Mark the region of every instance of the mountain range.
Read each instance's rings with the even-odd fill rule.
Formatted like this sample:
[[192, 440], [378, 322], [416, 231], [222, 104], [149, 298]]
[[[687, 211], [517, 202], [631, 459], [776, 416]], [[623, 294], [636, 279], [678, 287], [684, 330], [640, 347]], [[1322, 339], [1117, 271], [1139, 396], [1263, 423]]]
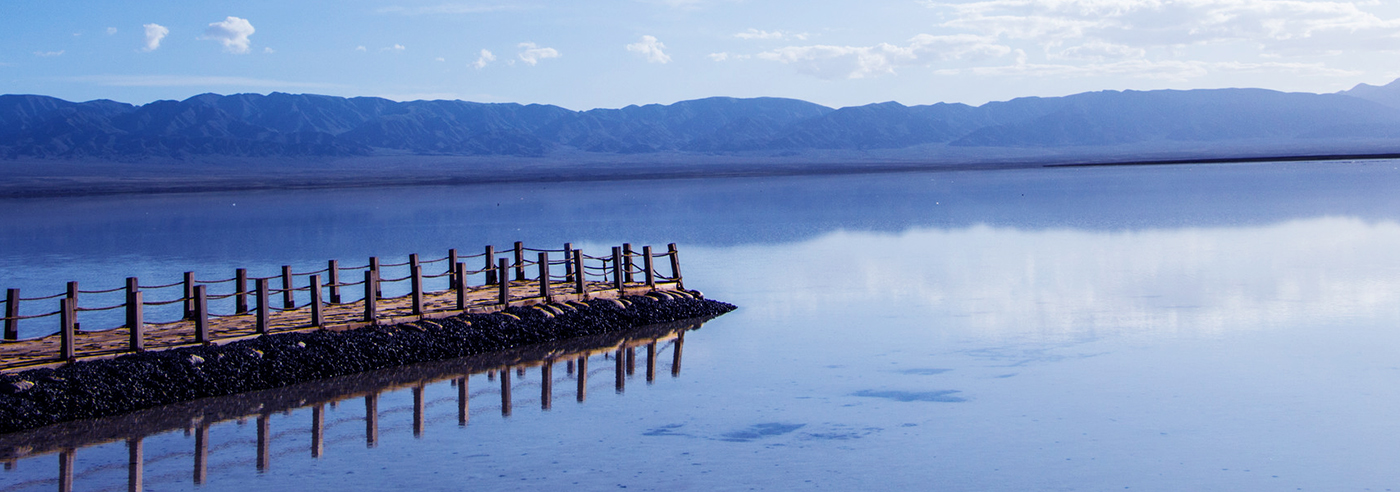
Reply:
[[650, 154], [782, 156], [824, 152], [905, 149], [914, 156], [923, 150], [992, 148], [1055, 149], [1110, 147], [1194, 148], [1242, 142], [1267, 149], [1273, 143], [1296, 148], [1300, 142], [1345, 150], [1349, 142], [1366, 141], [1370, 148], [1400, 148], [1400, 82], [1380, 86], [1365, 85], [1335, 94], [1289, 93], [1259, 89], [1104, 91], [1057, 97], [1027, 97], [975, 106], [945, 103], [911, 106], [890, 102], [835, 109], [795, 99], [715, 97], [674, 103], [579, 111], [548, 105], [435, 100], [402, 102], [370, 97], [348, 98], [306, 94], [203, 94], [180, 101], [162, 100], [139, 106], [106, 100], [75, 102], [39, 95], [0, 95], [0, 158], [137, 160], [146, 158], [183, 159], [211, 156], [263, 157], [444, 156], [510, 156], [543, 157], [562, 153], [633, 156]]

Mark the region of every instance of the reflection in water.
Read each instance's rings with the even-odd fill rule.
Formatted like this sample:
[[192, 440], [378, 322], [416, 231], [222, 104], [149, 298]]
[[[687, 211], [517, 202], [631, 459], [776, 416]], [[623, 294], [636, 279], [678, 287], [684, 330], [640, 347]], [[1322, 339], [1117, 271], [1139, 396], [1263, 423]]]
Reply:
[[[408, 387], [412, 396], [412, 436], [422, 438], [428, 429], [426, 389], [445, 382], [456, 388], [456, 419], [459, 427], [469, 424], [469, 401], [485, 396], [490, 390], [474, 393], [468, 392], [471, 375], [500, 373], [499, 402], [503, 417], [511, 416], [514, 390], [534, 384], [524, 382], [527, 368], [539, 367], [540, 409], [551, 410], [553, 394], [553, 366], [564, 360], [568, 366], [566, 377], [576, 379], [576, 401], [585, 402], [589, 359], [615, 353], [617, 390], [621, 394], [625, 380], [633, 374], [636, 346], [647, 347], [646, 370], [648, 383], [654, 380], [659, 350], [669, 346], [672, 351], [671, 375], [678, 378], [685, 332], [699, 328], [705, 320], [693, 320], [645, 327], [622, 333], [587, 337], [492, 354], [394, 368], [263, 391], [200, 400], [144, 410], [121, 416], [59, 424], [43, 428], [0, 436], [0, 458], [7, 471], [15, 469], [18, 462], [56, 453], [59, 459], [57, 477], [24, 481], [0, 488], [0, 492], [43, 489], [57, 484], [60, 491], [72, 491], [75, 480], [113, 467], [101, 465], [80, 473], [74, 469], [78, 449], [125, 441], [128, 458], [126, 464], [128, 490], [139, 491], [152, 484], [143, 473], [150, 460], [144, 454], [144, 438], [180, 429], [193, 437], [193, 450], [158, 456], [160, 461], [184, 456], [193, 462], [192, 483], [202, 484], [209, 482], [211, 452], [235, 453], [247, 443], [236, 442], [213, 446], [210, 433], [233, 422], [242, 427], [250, 416], [255, 418], [256, 438], [253, 442], [254, 467], [260, 474], [274, 466], [273, 442], [296, 438], [308, 440], [312, 458], [325, 456], [327, 429], [346, 421], [327, 422], [327, 409], [363, 396], [366, 448], [375, 448], [380, 439], [381, 417], [404, 409], [380, 409], [380, 396]], [[310, 432], [295, 430], [274, 434], [271, 416], [310, 407]], [[513, 372], [522, 381], [512, 383]]]

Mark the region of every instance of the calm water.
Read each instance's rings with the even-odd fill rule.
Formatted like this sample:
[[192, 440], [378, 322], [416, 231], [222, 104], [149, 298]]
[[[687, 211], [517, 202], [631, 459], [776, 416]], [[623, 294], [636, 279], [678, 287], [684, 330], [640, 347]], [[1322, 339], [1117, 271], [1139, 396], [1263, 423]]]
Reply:
[[[1362, 163], [1220, 165], [821, 177], [222, 194], [0, 202], [0, 287], [21, 287], [28, 295], [58, 292], [64, 280], [79, 279], [86, 288], [116, 287], [128, 274], [171, 283], [186, 269], [220, 279], [240, 265], [266, 276], [283, 264], [314, 270], [333, 257], [352, 264], [373, 254], [390, 259], [515, 242], [552, 247], [569, 240], [594, 253], [625, 241], [640, 244], [680, 243], [686, 285], [742, 307], [685, 335], [684, 371], [672, 379], [668, 348], [654, 385], [639, 370], [615, 393], [611, 361], [595, 357], [588, 401], [575, 402], [571, 377], [556, 367], [553, 408], [540, 410], [539, 369], [527, 370], [510, 417], [491, 396], [473, 399], [470, 425], [457, 426], [456, 389], [445, 379], [424, 386], [426, 429], [415, 438], [412, 389], [388, 389], [378, 397], [378, 441], [368, 448], [362, 399], [329, 410], [324, 452], [310, 456], [311, 406], [268, 415], [270, 464], [258, 471], [258, 415], [211, 425], [205, 484], [193, 485], [195, 436], [171, 429], [144, 438], [146, 485], [155, 490], [512, 489], [571, 486], [589, 489], [851, 489], [873, 487], [950, 490], [1400, 490], [1400, 208], [1400, 163]], [[75, 451], [76, 490], [126, 489], [127, 444], [115, 441]], [[0, 475], [0, 491], [57, 488], [58, 454], [20, 459]], [[477, 373], [468, 382], [474, 391], [500, 385]], [[53, 329], [31, 324], [27, 335]]]

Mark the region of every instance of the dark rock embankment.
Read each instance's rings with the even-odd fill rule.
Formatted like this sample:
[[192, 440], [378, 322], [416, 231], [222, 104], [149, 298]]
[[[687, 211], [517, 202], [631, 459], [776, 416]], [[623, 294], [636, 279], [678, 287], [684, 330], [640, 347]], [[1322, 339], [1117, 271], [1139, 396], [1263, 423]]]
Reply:
[[719, 315], [736, 308], [728, 303], [669, 294], [625, 297], [618, 301], [600, 299], [547, 306], [512, 307], [500, 313], [473, 314], [387, 326], [369, 327], [340, 333], [323, 331], [277, 334], [215, 346], [192, 347], [128, 355], [108, 360], [78, 362], [55, 369], [38, 369], [0, 376], [0, 434], [67, 421], [116, 415], [159, 405], [270, 388], [396, 366], [496, 352], [529, 345], [619, 331], [645, 325]]

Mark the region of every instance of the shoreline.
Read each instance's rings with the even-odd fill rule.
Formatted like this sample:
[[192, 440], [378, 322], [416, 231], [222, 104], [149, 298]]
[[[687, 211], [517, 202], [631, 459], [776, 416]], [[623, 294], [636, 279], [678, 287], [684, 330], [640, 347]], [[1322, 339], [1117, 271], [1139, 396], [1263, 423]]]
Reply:
[[[47, 166], [43, 171], [21, 170], [0, 186], [0, 199], [19, 199], [94, 196], [209, 193], [248, 191], [276, 191], [546, 183], [573, 183], [735, 178], [892, 174], [901, 173], [980, 171], [1022, 169], [1287, 162], [1321, 162], [1351, 160], [1379, 160], [1400, 158], [1400, 153], [1378, 152], [1374, 153], [1343, 153], [1248, 155], [1230, 157], [1140, 158], [1115, 159], [1108, 157], [1073, 159], [1062, 156], [1042, 159], [1009, 157], [989, 160], [935, 162], [907, 160], [850, 161], [798, 161], [636, 162], [493, 161], [475, 162], [465, 158], [460, 163], [449, 158], [423, 157], [423, 161], [373, 161], [327, 164], [321, 161], [301, 168], [271, 167], [251, 165], [192, 163], [163, 163], [157, 164], [66, 161], [25, 161], [24, 166]], [[665, 156], [665, 160], [676, 160], [677, 156]]]
[[78, 362], [55, 369], [37, 369], [0, 376], [0, 435], [64, 422], [114, 416], [162, 405], [268, 389], [399, 366], [501, 352], [539, 344], [629, 330], [648, 325], [721, 315], [736, 308], [728, 303], [674, 294], [658, 294], [544, 306], [512, 307], [498, 313], [461, 315], [437, 320], [369, 327], [343, 332], [324, 331], [275, 334], [228, 344], [183, 348], [127, 355], [113, 359]]

